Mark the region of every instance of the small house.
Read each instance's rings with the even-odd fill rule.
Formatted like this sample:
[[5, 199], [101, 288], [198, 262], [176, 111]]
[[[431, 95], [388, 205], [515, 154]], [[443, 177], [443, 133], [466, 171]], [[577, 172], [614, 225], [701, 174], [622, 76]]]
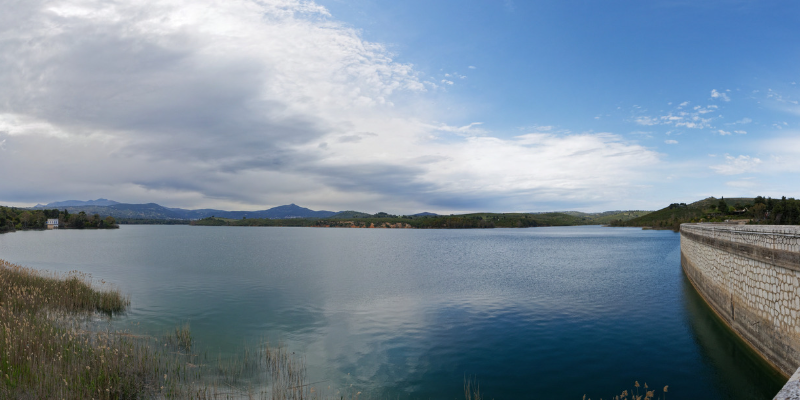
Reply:
[[57, 218], [53, 218], [55, 219], [47, 219], [46, 226], [47, 224], [47, 229], [58, 229], [59, 227], [59, 219]]

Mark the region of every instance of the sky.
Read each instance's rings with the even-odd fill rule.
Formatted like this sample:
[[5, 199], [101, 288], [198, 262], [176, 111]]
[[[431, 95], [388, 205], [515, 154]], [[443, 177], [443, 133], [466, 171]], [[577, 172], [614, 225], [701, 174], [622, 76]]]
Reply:
[[106, 198], [127, 203], [155, 202], [168, 207], [254, 210], [292, 203], [315, 209], [397, 213], [522, 212], [577, 210], [658, 209], [675, 202], [690, 202], [707, 197], [800, 196], [800, 3], [792, 1], [596, 1], [442, 0], [432, 1], [324, 0], [174, 0], [152, 1], [64, 0], [11, 0], [3, 4], [0, 27], [0, 204], [25, 206], [62, 200]]

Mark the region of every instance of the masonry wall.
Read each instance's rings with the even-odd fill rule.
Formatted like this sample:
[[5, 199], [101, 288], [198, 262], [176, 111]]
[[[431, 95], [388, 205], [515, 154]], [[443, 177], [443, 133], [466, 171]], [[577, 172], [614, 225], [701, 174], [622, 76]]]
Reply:
[[696, 289], [724, 321], [767, 360], [789, 377], [800, 367], [800, 226], [766, 226], [703, 224], [681, 224], [681, 263], [683, 269]]

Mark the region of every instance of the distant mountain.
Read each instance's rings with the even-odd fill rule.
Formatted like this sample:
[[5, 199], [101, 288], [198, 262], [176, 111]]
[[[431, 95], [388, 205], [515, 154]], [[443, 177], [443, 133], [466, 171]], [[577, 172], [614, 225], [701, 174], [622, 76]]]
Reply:
[[[337, 213], [330, 211], [316, 211], [293, 204], [280, 206], [265, 210], [253, 211], [230, 211], [211, 209], [202, 209], [192, 210], [177, 208], [168, 208], [154, 203], [140, 204], [127, 204], [114, 202], [108, 205], [90, 204], [62, 205], [69, 202], [55, 202], [38, 208], [51, 208], [66, 209], [71, 213], [78, 213], [82, 211], [88, 214], [99, 214], [103, 217], [110, 215], [115, 218], [138, 219], [189, 220], [200, 219], [212, 216], [230, 219], [255, 218], [281, 219], [298, 218], [325, 218]], [[104, 199], [99, 199], [92, 202], [97, 202], [102, 200], [109, 201]], [[81, 204], [90, 202], [77, 202]]]
[[410, 215], [412, 216], [438, 216], [438, 214], [429, 212], [422, 212], [420, 213]]
[[120, 203], [115, 201], [102, 198], [95, 200], [82, 201], [78, 200], [70, 200], [47, 203], [46, 205], [38, 204], [32, 208], [42, 208], [49, 209], [66, 207], [75, 206], [108, 206], [115, 205]]
[[331, 216], [329, 217], [334, 218], [348, 219], [355, 218], [367, 218], [372, 217], [372, 214], [361, 212], [349, 210], [347, 211], [342, 211]]
[[337, 212], [327, 211], [324, 210], [316, 211], [306, 208], [298, 206], [293, 203], [289, 205], [278, 206], [267, 210], [253, 212], [254, 216], [246, 215], [249, 218], [262, 218], [277, 219], [300, 218], [326, 218], [337, 214]]

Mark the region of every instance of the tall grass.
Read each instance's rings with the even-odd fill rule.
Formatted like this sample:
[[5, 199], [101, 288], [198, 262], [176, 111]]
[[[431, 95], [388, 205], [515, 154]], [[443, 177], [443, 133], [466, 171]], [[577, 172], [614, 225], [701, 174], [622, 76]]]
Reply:
[[[640, 385], [638, 381], [635, 381], [634, 386], [630, 391], [626, 390], [622, 391], [621, 394], [610, 397], [613, 400], [666, 400], [666, 394], [668, 391], [668, 386], [663, 387], [661, 395], [659, 396], [656, 389], [650, 390], [649, 386], [645, 382], [643, 389]], [[587, 400], [586, 394], [584, 395], [582, 400]], [[591, 400], [591, 398], [587, 399]]]
[[130, 302], [116, 289], [94, 289], [89, 275], [74, 272], [61, 276], [51, 273], [44, 273], [0, 260], [0, 398], [52, 398], [73, 399], [96, 398], [132, 398], [154, 386], [157, 366], [149, 348], [138, 344], [122, 335], [83, 329], [87, 317], [94, 313], [112, 314], [123, 311]]

